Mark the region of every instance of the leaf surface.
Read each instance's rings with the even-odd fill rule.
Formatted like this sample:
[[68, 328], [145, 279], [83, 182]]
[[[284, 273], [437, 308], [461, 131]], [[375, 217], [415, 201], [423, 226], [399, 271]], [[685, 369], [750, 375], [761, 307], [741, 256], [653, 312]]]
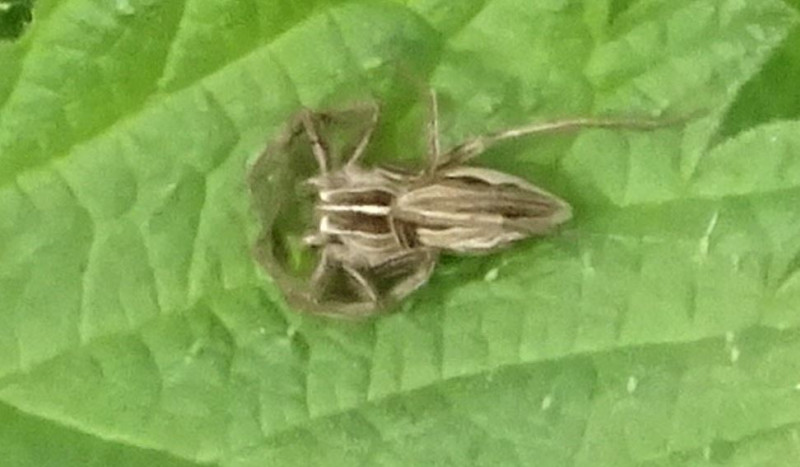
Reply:
[[[33, 23], [17, 43], [0, 42], [0, 399], [0, 455], [8, 465], [87, 465], [86, 458], [129, 465], [707, 465], [792, 465], [797, 462], [800, 367], [800, 124], [790, 102], [797, 101], [797, 17], [796, 9], [777, 0], [576, 1], [468, 0], [245, 2], [226, 0], [181, 2], [62, 0], [37, 4]], [[244, 185], [248, 165], [299, 106], [322, 108], [374, 97], [384, 102], [382, 120], [370, 159], [419, 158], [425, 142], [421, 125], [427, 84], [439, 91], [444, 143], [530, 121], [580, 115], [641, 117], [695, 115], [684, 124], [649, 132], [594, 130], [509, 142], [488, 151], [479, 163], [520, 175], [570, 200], [577, 215], [566, 231], [486, 258], [445, 258], [430, 282], [395, 314], [361, 324], [333, 322], [293, 313], [249, 253], [259, 229]]]

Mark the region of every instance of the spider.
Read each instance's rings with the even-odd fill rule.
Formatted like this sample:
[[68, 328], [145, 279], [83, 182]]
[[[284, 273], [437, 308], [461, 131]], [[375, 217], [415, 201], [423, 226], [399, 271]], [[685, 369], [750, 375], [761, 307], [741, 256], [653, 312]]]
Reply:
[[[664, 120], [578, 118], [537, 122], [471, 138], [445, 151], [440, 147], [437, 94], [431, 90], [429, 97], [429, 120], [427, 124], [427, 164], [417, 172], [382, 166], [366, 166], [362, 161], [379, 119], [379, 106], [373, 102], [359, 104], [348, 109], [327, 112], [302, 109], [290, 121], [282, 137], [255, 162], [250, 174], [251, 191], [269, 177], [270, 155], [288, 154], [287, 148], [295, 144], [308, 145], [318, 172], [303, 182], [314, 194], [312, 221], [314, 228], [303, 236], [302, 244], [318, 251], [317, 262], [306, 283], [291, 279], [269, 245], [277, 244], [277, 239], [267, 228], [255, 248], [260, 262], [279, 284], [288, 298], [311, 312], [341, 317], [364, 317], [387, 309], [424, 285], [430, 277], [441, 253], [462, 254], [484, 254], [494, 252], [522, 239], [549, 233], [572, 217], [572, 207], [563, 199], [518, 177], [494, 170], [466, 164], [498, 142], [530, 135], [582, 128], [620, 128], [648, 130], [672, 124]], [[356, 143], [343, 158], [323, 130], [351, 114], [362, 123], [363, 129], [355, 138]], [[256, 210], [271, 211], [260, 199], [255, 189]], [[261, 216], [265, 225], [278, 221], [277, 216]]]

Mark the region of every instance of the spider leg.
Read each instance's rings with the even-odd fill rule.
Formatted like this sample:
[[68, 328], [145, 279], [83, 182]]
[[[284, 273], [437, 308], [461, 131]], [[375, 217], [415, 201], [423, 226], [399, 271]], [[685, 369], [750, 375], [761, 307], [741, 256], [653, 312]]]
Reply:
[[439, 132], [438, 98], [435, 89], [429, 89], [429, 121], [427, 125], [427, 135], [428, 163], [426, 169], [427, 174], [432, 174], [440, 164], [441, 151], [440, 147]]
[[360, 297], [366, 297], [365, 302], [377, 305], [379, 298], [377, 290], [364, 274], [350, 264], [349, 265], [346, 248], [342, 245], [336, 244], [328, 244], [322, 250], [320, 259], [310, 279], [313, 291], [318, 302], [326, 288], [326, 282], [331, 279], [338, 270], [345, 274], [351, 283], [356, 289], [356, 295]]
[[405, 259], [410, 261], [415, 264], [415, 269], [404, 279], [393, 286], [389, 293], [392, 300], [399, 301], [406, 297], [426, 283], [432, 274], [437, 262], [437, 254], [431, 250], [413, 250]]
[[359, 294], [367, 297], [369, 302], [377, 305], [379, 298], [378, 294], [371, 282], [359, 271], [346, 263], [341, 263], [342, 270], [350, 277], [359, 288], [360, 290]]
[[310, 109], [303, 109], [298, 116], [311, 145], [313, 154], [319, 166], [320, 173], [325, 174], [328, 172], [328, 168], [329, 154], [324, 144], [319, 135], [317, 128], [316, 115]]
[[415, 248], [405, 250], [389, 257], [382, 263], [375, 266], [371, 271], [378, 280], [389, 281], [396, 280], [384, 293], [393, 302], [400, 301], [426, 283], [430, 277], [437, 263], [438, 255], [436, 250], [428, 248]]
[[441, 157], [437, 167], [448, 165], [460, 165], [479, 155], [498, 142], [532, 135], [589, 128], [610, 128], [627, 129], [641, 131], [650, 131], [684, 122], [688, 118], [662, 119], [604, 118], [596, 118], [581, 117], [537, 122], [471, 138], [451, 149]]
[[362, 157], [369, 143], [377, 124], [380, 112], [379, 106], [374, 102], [366, 102], [355, 107], [355, 110], [359, 110], [363, 108], [369, 112], [368, 124], [347, 163], [348, 166], [356, 165]]

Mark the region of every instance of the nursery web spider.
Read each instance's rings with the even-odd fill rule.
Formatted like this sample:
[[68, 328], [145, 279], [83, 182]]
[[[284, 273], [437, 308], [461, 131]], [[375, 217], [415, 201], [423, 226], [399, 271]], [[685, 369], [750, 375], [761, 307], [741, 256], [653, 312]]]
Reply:
[[[431, 90], [427, 131], [427, 163], [421, 170], [413, 172], [380, 166], [365, 166], [362, 161], [379, 119], [379, 106], [374, 103], [365, 103], [346, 110], [323, 112], [302, 109], [290, 122], [283, 136], [256, 161], [250, 172], [250, 188], [265, 229], [255, 248], [259, 261], [278, 283], [289, 300], [311, 312], [341, 317], [362, 317], [381, 311], [402, 300], [428, 281], [441, 253], [464, 254], [481, 254], [494, 252], [522, 239], [546, 234], [572, 217], [572, 209], [565, 200], [519, 177], [495, 170], [467, 165], [470, 161], [498, 142], [530, 135], [582, 128], [616, 128], [650, 130], [675, 123], [663, 120], [580, 118], [539, 122], [471, 138], [447, 150], [440, 147], [437, 95]], [[318, 252], [316, 264], [305, 279], [293, 278], [287, 270], [291, 259], [273, 227], [304, 216], [309, 217], [314, 228], [302, 235], [295, 249], [309, 247]], [[287, 177], [269, 193], [262, 188], [278, 171], [304, 164], [306, 172], [315, 169], [289, 155], [291, 147], [300, 147], [315, 163], [316, 174], [304, 179]], [[348, 117], [362, 123], [363, 129], [351, 137], [355, 146], [340, 149], [325, 132], [330, 126]], [[310, 187], [314, 198], [311, 206], [282, 209], [298, 184]]]

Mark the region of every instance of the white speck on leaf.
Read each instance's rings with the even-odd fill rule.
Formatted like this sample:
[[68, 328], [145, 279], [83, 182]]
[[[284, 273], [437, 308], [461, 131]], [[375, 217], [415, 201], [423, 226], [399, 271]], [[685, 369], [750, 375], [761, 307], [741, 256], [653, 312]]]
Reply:
[[735, 339], [735, 334], [733, 331], [729, 331], [725, 333], [725, 340], [728, 345], [732, 344]]
[[198, 339], [193, 343], [189, 349], [188, 356], [188, 357], [192, 357], [196, 356], [201, 352], [204, 347], [204, 343], [202, 340]]
[[369, 70], [378, 69], [384, 64], [384, 60], [378, 56], [374, 56], [366, 59], [362, 61], [362, 65], [365, 70]]
[[712, 459], [711, 458], [712, 451], [710, 446], [707, 446], [703, 448], [703, 455], [704, 459], [708, 460]]
[[745, 28], [748, 33], [755, 39], [760, 42], [764, 42], [766, 39], [766, 35], [764, 29], [756, 25], [750, 25]]
[[630, 376], [627, 381], [627, 385], [626, 388], [628, 393], [632, 394], [637, 389], [638, 385], [638, 379], [634, 376]]
[[584, 273], [588, 275], [592, 275], [595, 271], [595, 270], [592, 264], [592, 259], [591, 252], [587, 251], [581, 255], [581, 259]]
[[718, 221], [719, 215], [719, 211], [715, 211], [710, 220], [704, 233], [699, 242], [699, 250], [700, 258], [704, 258], [708, 256], [708, 253], [711, 235]]
[[732, 254], [730, 258], [731, 258], [731, 263], [733, 268], [735, 272], [740, 272], [741, 268], [741, 257], [737, 254]]
[[499, 269], [500, 268], [496, 267], [491, 269], [485, 274], [484, 279], [487, 282], [491, 282], [495, 281], [498, 277], [499, 273]]
[[133, 15], [135, 12], [135, 8], [131, 5], [130, 0], [116, 0], [116, 5], [115, 3], [116, 10], [119, 14], [127, 16]]
[[734, 346], [730, 349], [730, 359], [732, 363], [736, 363], [738, 360], [740, 355], [740, 351], [738, 347]]
[[541, 408], [542, 411], [546, 411], [552, 406], [553, 400], [553, 396], [551, 395], [547, 395], [542, 399]]
[[188, 364], [192, 362], [200, 353], [203, 350], [204, 346], [203, 342], [200, 340], [196, 340], [189, 348], [186, 355], [183, 357], [184, 363]]

